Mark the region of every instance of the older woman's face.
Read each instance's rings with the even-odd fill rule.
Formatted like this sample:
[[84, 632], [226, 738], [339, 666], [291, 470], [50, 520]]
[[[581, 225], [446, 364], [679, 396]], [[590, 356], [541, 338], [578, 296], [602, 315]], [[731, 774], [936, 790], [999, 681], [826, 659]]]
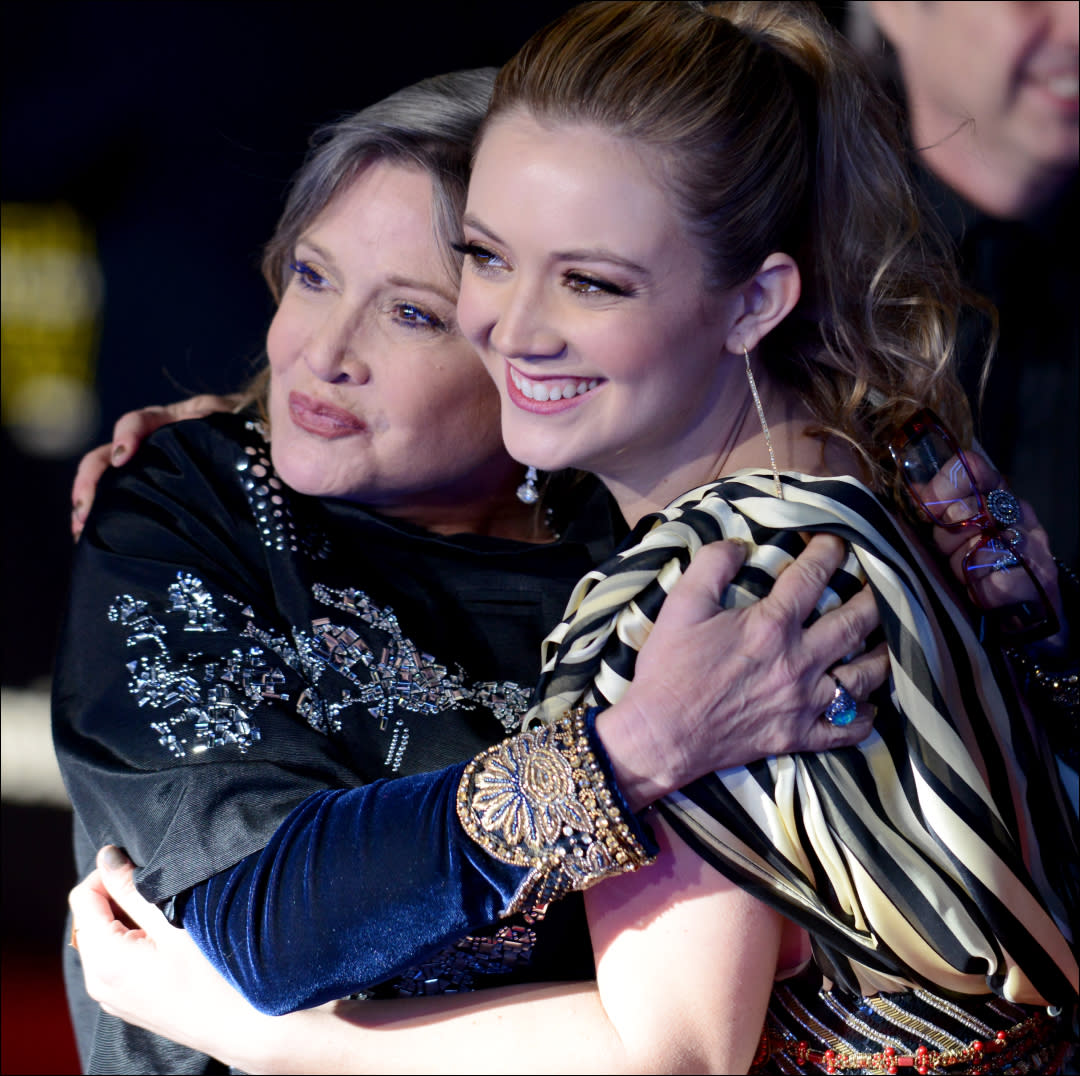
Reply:
[[296, 244], [289, 281], [266, 340], [271, 368], [270, 408], [273, 462], [284, 481], [301, 493], [350, 499], [430, 525], [442, 506], [491, 495], [513, 484], [517, 469], [504, 451], [499, 431], [498, 395], [475, 353], [456, 327], [456, 286], [447, 272], [433, 237], [431, 180], [421, 171], [380, 163], [368, 168], [327, 206]]

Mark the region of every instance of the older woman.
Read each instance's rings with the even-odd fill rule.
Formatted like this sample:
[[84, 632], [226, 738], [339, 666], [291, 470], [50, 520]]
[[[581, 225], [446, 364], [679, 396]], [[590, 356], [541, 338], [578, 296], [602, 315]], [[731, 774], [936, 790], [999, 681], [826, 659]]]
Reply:
[[[739, 535], [754, 548], [727, 601], [750, 604], [779, 580], [807, 531], [840, 527], [852, 547], [845, 574], [869, 579], [881, 603], [894, 680], [875, 734], [863, 747], [719, 772], [667, 798], [655, 819], [660, 863], [590, 890], [586, 901], [598, 972], [596, 993], [522, 986], [511, 999], [400, 1005], [342, 1004], [275, 1023], [239, 1009], [245, 1042], [190, 1014], [184, 1033], [247, 1065], [306, 1070], [743, 1070], [753, 1063], [780, 1071], [1053, 1070], [1067, 1043], [1059, 1006], [1075, 1004], [1077, 967], [1069, 939], [1077, 889], [1075, 823], [1066, 816], [1045, 741], [1012, 691], [1007, 670], [981, 647], [953, 595], [915, 549], [892, 498], [890, 445], [928, 511], [935, 509], [944, 470], [955, 484], [944, 523], [965, 529], [974, 590], [1021, 578], [1040, 593], [1008, 528], [1018, 521], [1006, 497], [953, 514], [975, 495], [956, 441], [918, 407], [929, 404], [963, 429], [966, 409], [949, 367], [950, 315], [958, 295], [948, 266], [928, 251], [888, 124], [856, 65], [809, 11], [787, 5], [587, 4], [538, 35], [502, 73], [475, 160], [461, 246], [467, 260], [458, 318], [500, 387], [504, 433], [512, 454], [539, 467], [585, 466], [601, 476], [635, 530], [632, 544], [577, 587], [564, 621], [549, 639], [537, 731], [487, 752], [466, 768], [458, 794], [460, 823], [494, 858], [529, 867], [513, 903], [532, 911], [564, 872], [589, 815], [575, 787], [531, 782], [530, 766], [557, 772], [569, 705], [616, 709], [652, 667], [642, 643], [682, 568], [719, 536]], [[525, 803], [565, 822], [526, 842], [498, 804]], [[1026, 599], [1000, 628], [1053, 631], [1051, 615]], [[131, 997], [101, 991], [126, 1012], [172, 1026]], [[85, 910], [103, 894], [91, 884], [74, 901]], [[151, 923], [152, 938], [172, 952], [176, 939]], [[221, 986], [192, 972], [221, 1005]]]
[[[277, 1011], [363, 989], [391, 997], [537, 979], [590, 980], [592, 968], [581, 909], [573, 900], [553, 907], [542, 923], [500, 920], [528, 871], [491, 856], [468, 839], [455, 819], [455, 792], [465, 760], [519, 726], [542, 630], [557, 618], [572, 582], [610, 549], [619, 526], [597, 486], [585, 482], [564, 491], [545, 515], [517, 497], [523, 469], [504, 452], [498, 429], [498, 396], [456, 323], [457, 264], [441, 241], [459, 217], [471, 140], [486, 107], [491, 77], [474, 71], [415, 86], [329, 130], [298, 177], [265, 264], [279, 307], [268, 336], [267, 415], [225, 415], [164, 430], [103, 488], [79, 544], [71, 608], [55, 682], [55, 744], [74, 805], [79, 866], [88, 872], [94, 848], [111, 841], [135, 860], [140, 891], [189, 928], [214, 958], [267, 1007]], [[652, 676], [582, 735], [598, 761], [589, 773], [597, 796], [611, 796], [612, 842], [597, 841], [588, 882], [623, 869], [621, 844], [634, 845], [632, 810], [711, 768], [783, 749], [850, 743], [866, 732], [866, 719], [843, 731], [819, 718], [838, 689], [825, 670], [856, 646], [877, 620], [869, 594], [801, 628], [840, 556], [827, 540], [796, 561], [777, 600], [747, 613], [717, 613], [712, 597], [741, 561], [738, 548], [727, 544], [667, 624]], [[88, 1009], [75, 999], [84, 1058], [90, 1071], [197, 1071], [207, 1060]], [[846, 688], [863, 698], [885, 673], [880, 653], [853, 661], [845, 675]], [[719, 703], [705, 686], [718, 672], [730, 683], [729, 703]]]

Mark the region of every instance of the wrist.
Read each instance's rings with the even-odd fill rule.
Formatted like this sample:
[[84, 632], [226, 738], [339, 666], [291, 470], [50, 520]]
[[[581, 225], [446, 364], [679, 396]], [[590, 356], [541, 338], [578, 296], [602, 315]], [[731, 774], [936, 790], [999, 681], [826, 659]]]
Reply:
[[306, 1013], [293, 1013], [280, 1016], [269, 1016], [251, 1007], [242, 1022], [231, 1024], [223, 1050], [205, 1051], [231, 1068], [253, 1076], [266, 1073], [295, 1071], [296, 1042], [305, 1035]]
[[684, 772], [684, 752], [672, 750], [672, 744], [656, 736], [657, 724], [628, 699], [624, 699], [595, 716], [596, 735], [609, 760], [611, 774], [630, 811], [638, 812], [686, 783], [690, 779]]
[[655, 859], [656, 847], [613, 783], [610, 763], [593, 727], [591, 712], [579, 707], [557, 722], [540, 725], [483, 751], [466, 766], [457, 791], [457, 816], [467, 836], [493, 859], [527, 869], [527, 874], [501, 914], [520, 912], [541, 917], [549, 904], [573, 890], [583, 890], [608, 877], [637, 869]]
[[1062, 661], [1053, 661], [1034, 657], [1030, 651], [1011, 650], [1009, 655], [1021, 679], [1022, 686], [1056, 708], [1075, 711], [1080, 705], [1080, 662], [1067, 656]]
[[1045, 590], [1053, 604], [1059, 620], [1060, 629], [1053, 637], [1006, 650], [1021, 673], [1056, 706], [1076, 706], [1077, 673], [1080, 669], [1080, 648], [1075, 635], [1070, 629], [1080, 615], [1080, 581], [1072, 570], [1055, 558], [1056, 577], [1052, 583], [1045, 584]]

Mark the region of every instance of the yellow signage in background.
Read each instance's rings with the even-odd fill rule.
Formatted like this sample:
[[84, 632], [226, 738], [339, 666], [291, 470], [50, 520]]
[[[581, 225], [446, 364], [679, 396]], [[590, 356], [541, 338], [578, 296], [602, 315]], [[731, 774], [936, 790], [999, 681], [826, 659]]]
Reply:
[[0, 209], [0, 268], [2, 372], [0, 391], [0, 418], [18, 445], [26, 452], [44, 456], [67, 456], [83, 451], [96, 431], [98, 414], [94, 378], [104, 284], [92, 230], [68, 204], [4, 203]]

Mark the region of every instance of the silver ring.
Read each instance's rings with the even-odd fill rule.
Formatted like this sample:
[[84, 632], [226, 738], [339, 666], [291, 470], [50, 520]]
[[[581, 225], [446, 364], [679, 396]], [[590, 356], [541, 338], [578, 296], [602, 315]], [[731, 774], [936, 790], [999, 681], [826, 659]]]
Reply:
[[1012, 492], [1006, 489], [999, 488], [992, 490], [986, 494], [985, 501], [988, 512], [997, 524], [1002, 527], [1012, 527], [1022, 521], [1022, 511], [1018, 500]]
[[1026, 540], [1023, 532], [1018, 527], [1008, 527], [1002, 532], [1001, 537], [1008, 547], [1015, 552], [1019, 552], [1023, 549]]
[[823, 713], [824, 720], [829, 724], [839, 727], [850, 725], [855, 719], [857, 715], [857, 704], [855, 699], [834, 674], [830, 674], [836, 686], [832, 700]]
[[990, 551], [993, 556], [993, 560], [981, 561], [978, 566], [980, 571], [987, 573], [1010, 571], [1021, 563], [1019, 555], [1007, 545], [994, 540], [985, 544], [983, 548]]

